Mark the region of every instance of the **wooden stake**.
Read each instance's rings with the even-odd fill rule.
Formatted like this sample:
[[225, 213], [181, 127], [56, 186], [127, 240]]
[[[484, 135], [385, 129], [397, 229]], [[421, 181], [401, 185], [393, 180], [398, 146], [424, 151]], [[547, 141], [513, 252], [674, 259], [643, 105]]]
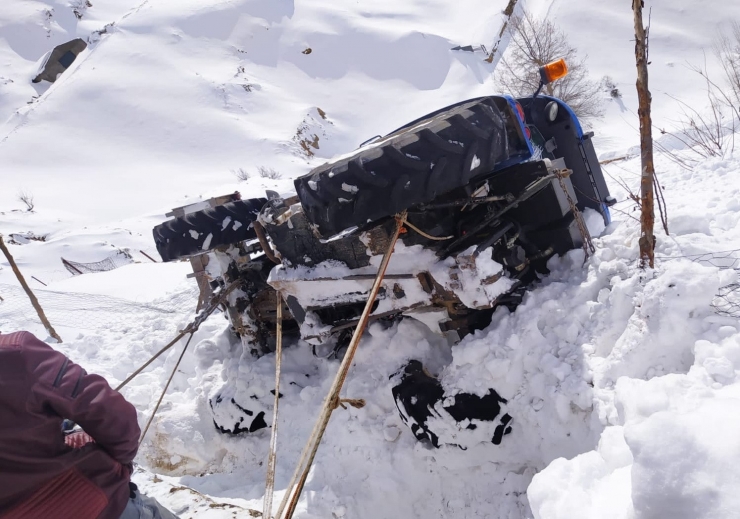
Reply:
[[50, 336], [57, 340], [59, 344], [63, 342], [60, 336], [56, 332], [46, 317], [46, 316], [37, 299], [28, 285], [25, 280], [13, 258], [5, 244], [1, 235], [0, 236], [0, 248], [6, 257], [11, 267], [19, 282], [28, 296], [42, 323], [44, 325]]
[[159, 263], [157, 261], [150, 256], [145, 252], [142, 250], [140, 250], [140, 253], [150, 260], [155, 263]]
[[639, 243], [641, 266], [645, 268], [646, 262], [652, 269], [654, 266], [654, 256], [655, 240], [653, 232], [655, 216], [654, 209], [654, 193], [655, 173], [653, 157], [652, 123], [651, 116], [651, 96], [648, 86], [648, 32], [644, 26], [642, 14], [645, 0], [633, 0], [633, 7], [635, 31], [635, 51], [637, 71], [637, 80], [636, 84], [639, 105], [638, 112], [640, 127], [641, 161], [641, 234]]
[[80, 270], [63, 258], [61, 258], [62, 263], [69, 269], [71, 268], [79, 274], [81, 275], [83, 274]]

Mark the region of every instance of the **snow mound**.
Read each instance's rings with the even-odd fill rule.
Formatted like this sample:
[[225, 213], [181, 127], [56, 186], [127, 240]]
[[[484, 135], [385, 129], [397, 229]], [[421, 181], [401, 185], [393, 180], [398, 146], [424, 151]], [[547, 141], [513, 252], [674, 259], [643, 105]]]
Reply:
[[[598, 301], [615, 303], [614, 323], [621, 323], [620, 328], [602, 330], [588, 361], [592, 371], [594, 413], [603, 429], [598, 446], [571, 459], [558, 458], [534, 477], [527, 493], [535, 519], [565, 519], [599, 517], [626, 519], [735, 517], [740, 507], [734, 484], [738, 479], [737, 412], [740, 405], [740, 333], [735, 317], [718, 315], [715, 297], [720, 288], [736, 281], [737, 250], [737, 229], [724, 223], [735, 217], [736, 182], [727, 182], [727, 173], [740, 171], [740, 162], [737, 157], [707, 162], [689, 173], [676, 170], [664, 177], [674, 197], [682, 201], [678, 207], [677, 232], [671, 237], [660, 237], [656, 272], [641, 272], [633, 267], [605, 273], [619, 276], [608, 290], [599, 293]], [[729, 189], [724, 195], [702, 186], [723, 183]], [[599, 251], [596, 256], [619, 254], [620, 246]], [[722, 242], [724, 252], [711, 253], [711, 245]], [[705, 211], [687, 216], [692, 207], [703, 207]], [[604, 239], [613, 239], [621, 230]], [[626, 272], [635, 273], [625, 280]]]

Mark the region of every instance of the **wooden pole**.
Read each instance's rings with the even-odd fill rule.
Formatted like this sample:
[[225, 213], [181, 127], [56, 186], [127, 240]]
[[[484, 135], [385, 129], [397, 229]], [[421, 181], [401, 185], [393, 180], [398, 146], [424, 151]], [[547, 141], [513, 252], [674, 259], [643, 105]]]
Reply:
[[633, 0], [633, 7], [635, 31], [635, 50], [637, 73], [636, 85], [639, 105], [638, 112], [640, 127], [641, 165], [641, 235], [639, 240], [640, 260], [643, 268], [647, 265], [654, 268], [654, 256], [655, 240], [653, 232], [655, 219], [654, 206], [654, 193], [655, 171], [654, 167], [651, 110], [651, 96], [648, 86], [648, 32], [644, 26], [643, 15], [644, 0]]
[[14, 260], [10, 252], [6, 246], [1, 235], [0, 236], [0, 249], [6, 257], [11, 267], [19, 282], [29, 298], [41, 321], [50, 335], [60, 343], [64, 342], [54, 329], [48, 320], [37, 299], [23, 277]]
[[292, 519], [295, 510], [317, 452], [333, 411], [341, 402], [339, 395], [347, 375], [364, 330], [367, 325], [372, 308], [384, 277], [397, 240], [406, 219], [406, 211], [401, 216], [396, 216], [396, 228], [382, 260], [375, 280], [369, 294], [367, 302], [330, 390], [324, 401], [320, 414], [309, 439], [305, 446], [276, 515], [276, 519]]
[[282, 353], [282, 314], [283, 306], [281, 293], [276, 291], [277, 306], [276, 311], [276, 363], [275, 386], [274, 405], [270, 443], [269, 449], [266, 482], [266, 488], [263, 503], [263, 519], [272, 519], [272, 508], [277, 457], [278, 410], [280, 393], [280, 384]]

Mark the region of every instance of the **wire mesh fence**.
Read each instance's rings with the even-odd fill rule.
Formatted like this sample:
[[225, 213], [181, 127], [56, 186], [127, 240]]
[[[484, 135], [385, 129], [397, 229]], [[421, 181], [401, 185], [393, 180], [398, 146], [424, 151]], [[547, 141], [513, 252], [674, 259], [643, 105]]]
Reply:
[[[721, 287], [713, 300], [711, 306], [716, 314], [740, 319], [740, 282], [734, 282]], [[713, 266], [722, 269], [732, 269], [740, 274], [740, 249], [715, 252], [683, 256], [693, 261], [704, 265]]]
[[[149, 302], [139, 302], [104, 295], [36, 289], [34, 292], [51, 323], [55, 326], [63, 326], [92, 331], [106, 329], [123, 329], [135, 324], [143, 319], [174, 318], [187, 315], [195, 310], [198, 298], [198, 289], [196, 285]], [[22, 329], [31, 324], [35, 325], [41, 322], [21, 286], [0, 284], [0, 328]]]
[[113, 270], [128, 264], [134, 263], [134, 260], [130, 253], [124, 250], [120, 250], [115, 254], [98, 262], [86, 263], [77, 262], [61, 258], [62, 263], [65, 267], [73, 276], [89, 273], [103, 272]]
[[731, 269], [740, 270], [740, 249], [722, 251], [670, 257], [656, 257], [656, 259], [660, 259], [664, 261], [673, 260], [683, 258], [705, 265], [713, 266], [722, 269]]
[[718, 293], [712, 302], [712, 306], [715, 312], [720, 315], [737, 318], [740, 318], [740, 283], [732, 283], [732, 284], [721, 287]]

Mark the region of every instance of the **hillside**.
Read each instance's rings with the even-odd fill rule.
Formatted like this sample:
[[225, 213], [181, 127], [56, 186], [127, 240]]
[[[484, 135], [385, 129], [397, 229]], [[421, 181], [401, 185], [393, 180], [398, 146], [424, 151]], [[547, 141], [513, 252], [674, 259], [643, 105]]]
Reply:
[[[451, 348], [420, 324], [408, 320], [387, 329], [373, 324], [364, 338], [344, 392], [369, 404], [335, 413], [295, 517], [305, 518], [436, 517], [573, 518], [733, 517], [740, 508], [730, 483], [737, 480], [734, 412], [740, 400], [737, 314], [719, 312], [717, 294], [733, 289], [740, 246], [740, 156], [733, 152], [707, 160], [665, 135], [656, 165], [669, 209], [670, 237], [660, 231], [655, 271], [637, 268], [638, 229], [624, 184], [636, 190], [639, 174], [632, 11], [609, 0], [528, 0], [527, 10], [555, 21], [587, 60], [593, 79], [610, 76], [622, 95], [616, 100], [604, 92], [605, 117], [590, 122], [600, 159], [627, 158], [605, 166], [612, 194], [620, 201], [607, 229], [590, 219], [597, 252], [585, 261], [581, 250], [549, 261], [550, 272], [513, 313], [500, 309], [491, 325]], [[0, 231], [64, 341], [58, 348], [88, 369], [117, 384], [191, 321], [198, 294], [187, 263], [158, 263], [150, 231], [170, 208], [238, 190], [246, 197], [293, 190], [292, 179], [367, 140], [450, 103], [494, 92], [497, 59], [487, 64], [484, 54], [449, 50], [457, 45], [494, 45], [504, 21], [505, 0], [411, 1], [300, 2], [293, 0], [91, 0], [92, 6], [64, 0], [33, 0], [0, 4]], [[213, 316], [194, 337], [140, 453], [135, 481], [181, 516], [222, 519], [262, 509], [269, 430], [233, 437], [215, 431], [207, 399], [222, 383], [222, 369], [232, 369], [259, 394], [267, 395], [274, 381], [274, 355], [241, 360], [225, 319]], [[476, 391], [476, 381], [490, 380], [507, 400], [517, 428], [500, 446], [431, 449], [419, 444], [401, 421], [391, 395], [390, 373], [412, 356], [438, 367], [447, 388]], [[740, 15], [740, 5], [726, 4], [720, 17], [709, 1], [652, 2], [651, 75], [656, 128], [681, 127], [676, 97], [700, 110], [707, 104], [704, 83], [686, 64], [702, 65], [718, 30]], [[313, 356], [307, 344], [294, 344], [285, 352], [276, 491], [279, 501], [338, 363]], [[26, 329], [47, 338], [3, 258], [0, 262], [0, 331]], [[184, 345], [177, 345], [123, 391], [145, 423]], [[90, 42], [87, 49], [54, 85], [30, 83], [40, 57], [55, 45], [78, 36]], [[85, 263], [110, 259], [123, 265], [108, 272], [73, 276], [60, 259]], [[29, 213], [17, 199], [21, 190], [33, 195], [36, 209]], [[259, 168], [277, 171], [280, 178], [261, 177]], [[126, 248], [133, 257], [121, 260], [117, 250]]]

